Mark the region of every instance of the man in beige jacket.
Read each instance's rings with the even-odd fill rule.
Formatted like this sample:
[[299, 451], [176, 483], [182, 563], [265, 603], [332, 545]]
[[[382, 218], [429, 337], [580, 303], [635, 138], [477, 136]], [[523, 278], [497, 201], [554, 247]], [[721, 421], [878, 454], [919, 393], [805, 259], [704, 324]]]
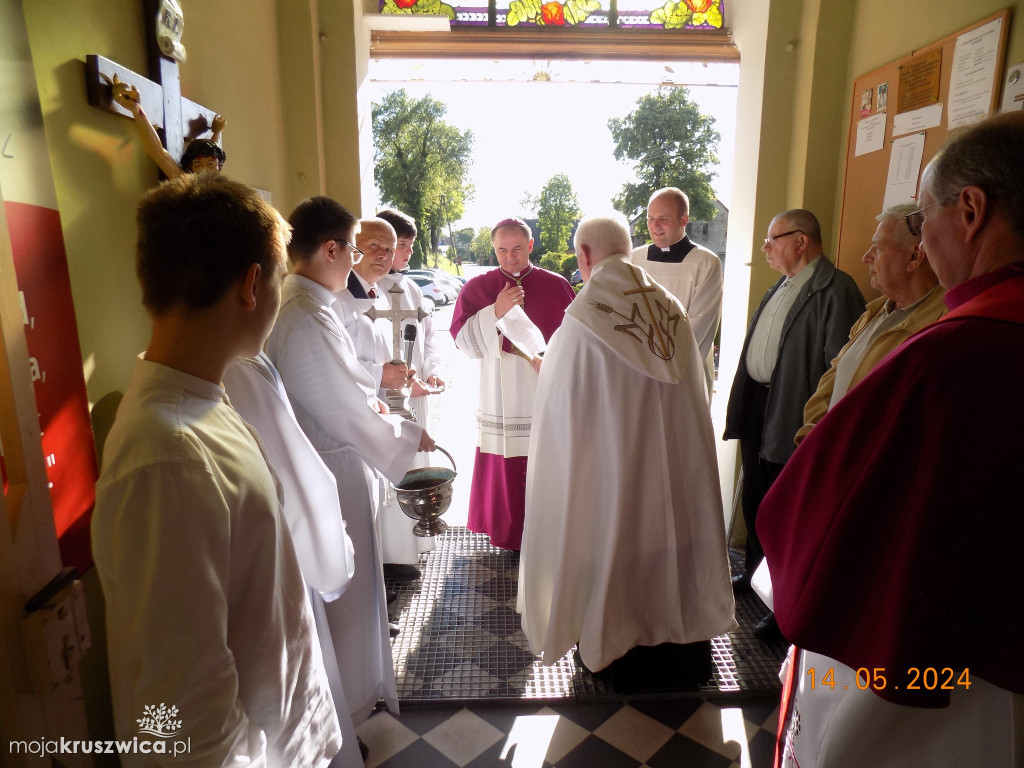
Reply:
[[840, 351], [820, 380], [816, 391], [805, 405], [803, 425], [794, 439], [798, 444], [832, 406], [891, 352], [912, 335], [945, 314], [944, 293], [922, 247], [920, 231], [912, 232], [905, 217], [915, 209], [914, 204], [889, 207], [876, 218], [878, 224], [869, 248], [862, 257], [868, 268], [872, 287], [884, 294], [868, 304], [865, 312], [852, 327], [849, 341]]

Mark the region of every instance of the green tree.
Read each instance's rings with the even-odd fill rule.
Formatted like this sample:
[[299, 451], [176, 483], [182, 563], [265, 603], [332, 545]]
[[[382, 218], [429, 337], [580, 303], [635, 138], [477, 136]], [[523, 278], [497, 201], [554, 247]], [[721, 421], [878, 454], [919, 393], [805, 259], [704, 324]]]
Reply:
[[455, 243], [459, 257], [466, 259], [471, 253], [472, 245], [475, 233], [475, 229], [468, 227], [454, 231]]
[[[385, 95], [381, 101], [371, 105], [375, 152], [374, 177], [383, 202], [412, 216], [417, 220], [419, 232], [413, 262], [420, 266], [431, 253], [437, 264], [439, 235], [447, 228], [447, 216], [456, 222], [463, 214], [465, 201], [473, 198], [474, 188], [467, 180], [474, 140], [471, 131], [462, 131], [443, 120], [446, 110], [444, 104], [428, 94], [419, 99], [411, 99], [402, 88]], [[447, 215], [441, 201], [443, 196], [447, 209]]]
[[576, 256], [572, 254], [566, 254], [561, 261], [558, 272], [568, 280], [578, 268], [578, 260]]
[[471, 251], [477, 262], [481, 264], [487, 264], [493, 252], [491, 237], [491, 228], [486, 226], [480, 228], [472, 241], [471, 247]]
[[[635, 110], [624, 118], [611, 118], [608, 123], [615, 145], [614, 156], [619, 161], [632, 161], [637, 182], [624, 184], [621, 193], [613, 199], [613, 205], [631, 220], [645, 210], [650, 195], [662, 187], [675, 186], [685, 192], [690, 200], [690, 219], [707, 221], [715, 216], [714, 192], [710, 184], [715, 174], [712, 167], [718, 163], [717, 149], [720, 136], [715, 129], [715, 119], [700, 112], [699, 108], [690, 98], [686, 87], [662, 87], [637, 101]], [[637, 229], [639, 234], [648, 235], [644, 219]]]
[[558, 273], [560, 270], [561, 262], [565, 255], [564, 253], [550, 252], [546, 252], [539, 258], [539, 266], [544, 269]]
[[549, 252], [566, 252], [573, 226], [582, 214], [571, 182], [566, 174], [560, 173], [550, 178], [543, 188], [539, 196], [534, 198], [527, 193], [521, 202], [524, 208], [537, 211], [540, 231], [540, 243], [535, 243], [535, 252], [540, 252], [541, 248]]

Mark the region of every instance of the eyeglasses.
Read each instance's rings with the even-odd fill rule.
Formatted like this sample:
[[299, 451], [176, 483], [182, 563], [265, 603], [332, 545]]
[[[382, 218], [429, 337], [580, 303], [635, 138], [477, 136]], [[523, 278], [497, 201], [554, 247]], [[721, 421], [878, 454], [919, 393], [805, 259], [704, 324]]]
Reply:
[[770, 235], [764, 239], [764, 247], [772, 247], [776, 240], [797, 233], [806, 234], [801, 230], [798, 229], [775, 235]]
[[363, 251], [352, 244], [343, 239], [333, 238], [334, 242], [343, 244], [350, 249], [354, 256], [360, 258], [365, 255]]
[[922, 227], [925, 220], [924, 212], [933, 207], [947, 204], [958, 197], [959, 193], [948, 197], [923, 207], [905, 215], [904, 219], [912, 236], [918, 237], [922, 235]]

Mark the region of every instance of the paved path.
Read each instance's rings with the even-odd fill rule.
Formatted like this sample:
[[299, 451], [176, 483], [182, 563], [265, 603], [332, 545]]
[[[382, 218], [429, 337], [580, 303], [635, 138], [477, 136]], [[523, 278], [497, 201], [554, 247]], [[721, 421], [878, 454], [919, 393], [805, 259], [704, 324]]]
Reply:
[[[451, 506], [442, 518], [450, 525], [466, 526], [468, 514], [468, 502], [476, 445], [476, 411], [479, 387], [479, 362], [470, 359], [456, 348], [450, 333], [450, 325], [455, 302], [449, 305], [437, 307], [434, 313], [435, 337], [440, 343], [445, 362], [441, 376], [447, 383], [447, 390], [435, 398], [429, 431], [437, 443], [451, 453], [458, 467]], [[489, 269], [470, 265], [464, 268], [465, 277], [472, 277]], [[434, 465], [449, 466], [443, 454], [435, 453]]]

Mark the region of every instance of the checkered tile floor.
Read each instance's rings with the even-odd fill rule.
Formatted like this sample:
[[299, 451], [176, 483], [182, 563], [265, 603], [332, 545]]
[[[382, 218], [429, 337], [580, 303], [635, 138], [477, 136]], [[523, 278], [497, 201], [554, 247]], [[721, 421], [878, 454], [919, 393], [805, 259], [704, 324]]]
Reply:
[[420, 557], [422, 578], [413, 582], [391, 584], [400, 594], [389, 610], [402, 630], [393, 645], [399, 699], [404, 702], [445, 700], [458, 702], [544, 700], [600, 701], [630, 695], [706, 695], [728, 693], [775, 696], [779, 690], [778, 670], [786, 649], [782, 643], [766, 644], [754, 638], [750, 630], [766, 610], [751, 594], [737, 599], [738, 630], [712, 640], [712, 675], [702, 682], [681, 682], [661, 673], [648, 681], [610, 681], [578, 667], [570, 654], [547, 668], [530, 652], [515, 609], [518, 577], [518, 554], [493, 548], [486, 537], [456, 526], [438, 538], [435, 550]]
[[659, 674], [644, 682], [611, 680], [578, 667], [570, 654], [551, 667], [543, 667], [529, 650], [515, 610], [518, 556], [491, 547], [486, 537], [455, 526], [437, 540], [437, 548], [421, 557], [422, 578], [410, 583], [391, 583], [400, 596], [389, 608], [402, 631], [392, 644], [402, 714], [377, 713], [358, 730], [371, 749], [367, 766], [434, 768], [444, 766], [553, 766], [557, 768], [635, 766], [705, 768], [738, 766], [764, 768], [771, 765], [779, 688], [778, 669], [786, 647], [759, 642], [749, 631], [765, 610], [752, 595], [739, 596], [737, 602], [738, 630], [711, 640], [712, 671], [704, 681], [684, 683]]
[[609, 702], [582, 704], [564, 703], [461, 707], [403, 707], [400, 717], [381, 711], [370, 718], [358, 731], [370, 750], [366, 768], [483, 768], [501, 766], [530, 768], [770, 768], [774, 751], [774, 732], [778, 716], [774, 699], [718, 699], [711, 701], [695, 698], [679, 700], [639, 700], [626, 704]]

